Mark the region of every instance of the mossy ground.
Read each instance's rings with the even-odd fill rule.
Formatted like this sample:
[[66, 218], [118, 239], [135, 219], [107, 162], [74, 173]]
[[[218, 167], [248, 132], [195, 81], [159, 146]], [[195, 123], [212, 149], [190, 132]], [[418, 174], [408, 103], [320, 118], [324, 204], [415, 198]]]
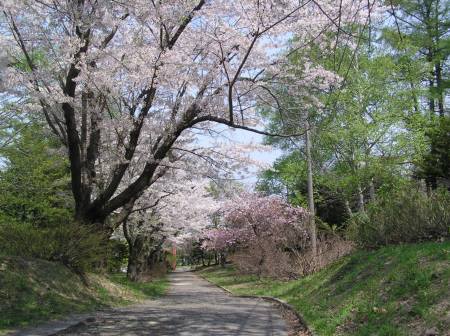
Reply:
[[224, 268], [216, 267], [204, 269], [199, 272], [205, 278], [238, 294], [265, 295], [277, 297], [293, 305], [304, 318], [317, 335], [371, 335], [384, 336], [423, 335], [426, 329], [436, 328], [441, 336], [450, 330], [450, 241], [441, 243], [428, 243], [385, 247], [375, 251], [359, 251], [338, 261], [320, 272], [298, 280], [285, 282], [239, 274], [231, 267]]
[[0, 335], [6, 331], [48, 320], [60, 318], [66, 315], [91, 311], [97, 309], [135, 303], [146, 299], [163, 295], [168, 287], [168, 281], [164, 278], [144, 283], [132, 283], [127, 280], [124, 274], [110, 275], [106, 276], [94, 274], [87, 275], [89, 286], [84, 285], [79, 276], [60, 264], [34, 259], [27, 259], [16, 257], [0, 257]]

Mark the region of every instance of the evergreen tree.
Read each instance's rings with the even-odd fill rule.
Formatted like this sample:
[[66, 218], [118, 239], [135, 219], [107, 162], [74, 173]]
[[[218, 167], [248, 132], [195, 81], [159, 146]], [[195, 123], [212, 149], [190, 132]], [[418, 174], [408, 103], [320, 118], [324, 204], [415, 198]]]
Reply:
[[36, 122], [26, 126], [20, 124], [15, 127], [19, 130], [19, 136], [7, 146], [1, 150], [2, 166], [0, 173], [0, 217], [5, 220], [30, 223], [38, 227], [47, 227], [57, 223], [65, 222], [70, 218], [73, 206], [70, 195], [70, 178], [68, 168], [68, 163], [53, 137], [49, 135], [41, 125]]

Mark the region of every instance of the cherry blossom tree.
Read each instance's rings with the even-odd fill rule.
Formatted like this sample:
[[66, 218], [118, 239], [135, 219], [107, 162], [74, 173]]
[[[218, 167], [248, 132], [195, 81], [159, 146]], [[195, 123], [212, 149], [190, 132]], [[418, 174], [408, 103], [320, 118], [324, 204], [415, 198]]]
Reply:
[[201, 249], [207, 252], [214, 253], [216, 257], [216, 262], [224, 266], [226, 262], [227, 256], [229, 253], [235, 250], [242, 238], [240, 230], [233, 229], [226, 227], [222, 227], [218, 228], [209, 228], [204, 231], [201, 240]]
[[196, 239], [206, 227], [210, 225], [212, 216], [220, 207], [220, 202], [213, 198], [207, 188], [209, 181], [205, 179], [199, 180], [191, 180], [187, 179], [177, 179], [178, 182], [171, 185], [161, 184], [164, 188], [157, 193], [154, 189], [150, 195], [152, 199], [144, 202], [145, 197], [141, 198], [129, 215], [123, 222], [123, 232], [129, 246], [128, 277], [132, 280], [137, 280], [156, 265], [164, 243], [181, 244], [186, 240]]
[[[165, 164], [165, 173], [153, 184], [151, 189], [145, 190], [142, 196], [129, 209], [125, 208], [115, 213], [111, 218], [113, 229], [122, 223], [123, 235], [129, 246], [128, 275], [131, 280], [138, 280], [147, 273], [161, 266], [158, 259], [163, 255], [162, 247], [166, 244], [182, 244], [188, 240], [197, 242], [203, 229], [210, 224], [213, 216], [218, 210], [223, 199], [217, 195], [218, 190], [222, 191], [241, 171], [250, 166], [261, 167], [262, 163], [247, 156], [246, 151], [263, 150], [271, 147], [260, 145], [247, 146], [236, 152], [236, 143], [221, 143], [222, 136], [217, 136], [214, 142], [206, 144], [201, 144], [195, 141], [185, 141], [182, 150], [171, 155], [170, 164]], [[143, 161], [141, 160], [127, 172], [126, 179], [131, 182], [139, 172]], [[231, 188], [227, 188], [227, 192], [231, 193]]]
[[[139, 0], [119, 1], [65, 0], [57, 1], [3, 0], [0, 6], [4, 15], [0, 27], [3, 36], [0, 41], [3, 58], [8, 60], [2, 68], [1, 87], [10, 89], [10, 94], [28, 96], [24, 107], [29, 112], [42, 113], [51, 129], [67, 148], [70, 163], [72, 191], [75, 203], [75, 219], [87, 223], [94, 223], [104, 232], [112, 232], [105, 220], [119, 209], [126, 216], [140, 197], [166, 173], [173, 157], [179, 155], [197, 132], [213, 131], [212, 122], [269, 135], [260, 130], [255, 104], [259, 97], [271, 97], [264, 88], [266, 81], [275, 79], [284, 43], [294, 35], [297, 49], [310, 42], [320, 43], [320, 37], [328, 31], [344, 31], [345, 22], [353, 23], [363, 19], [367, 14], [369, 4], [365, 1], [343, 0], [338, 7], [330, 0], [178, 0], [163, 1]], [[125, 177], [138, 166], [139, 170], [130, 181]]]
[[291, 206], [279, 196], [267, 196], [263, 197], [257, 194], [243, 193], [226, 204], [222, 209], [224, 213], [222, 227], [205, 230], [203, 246], [204, 250], [214, 250], [220, 252], [235, 250], [242, 252], [236, 254], [235, 260], [239, 267], [260, 274], [285, 273], [289, 271], [287, 265], [289, 265], [288, 253], [297, 250], [305, 250], [310, 248], [311, 242], [310, 235], [306, 225], [309, 215], [305, 209]]

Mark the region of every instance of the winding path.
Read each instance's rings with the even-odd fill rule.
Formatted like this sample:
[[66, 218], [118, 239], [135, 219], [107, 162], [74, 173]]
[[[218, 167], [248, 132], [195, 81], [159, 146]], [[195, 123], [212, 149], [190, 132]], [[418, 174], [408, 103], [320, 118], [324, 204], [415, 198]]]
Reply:
[[94, 335], [111, 336], [128, 335], [132, 336], [143, 335], [174, 336], [204, 336], [208, 335], [229, 336], [235, 335], [240, 336], [276, 336], [287, 335], [287, 329], [277, 308], [265, 301], [258, 299], [242, 298], [234, 297], [207, 282], [191, 272], [175, 272], [170, 275], [171, 286], [167, 295], [156, 300], [149, 301], [144, 304], [123, 308], [97, 314], [94, 322], [86, 324], [71, 332], [61, 332], [57, 335], [72, 336], [72, 335], [89, 336]]

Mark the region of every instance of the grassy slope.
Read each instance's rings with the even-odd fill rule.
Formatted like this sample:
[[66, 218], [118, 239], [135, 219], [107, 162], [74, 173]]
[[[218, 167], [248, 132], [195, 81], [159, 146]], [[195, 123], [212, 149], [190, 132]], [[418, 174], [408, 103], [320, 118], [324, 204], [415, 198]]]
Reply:
[[407, 335], [422, 335], [427, 328], [436, 328], [440, 331], [439, 335], [445, 335], [450, 329], [450, 242], [387, 247], [373, 252], [360, 251], [339, 261], [322, 271], [299, 280], [282, 282], [265, 279], [259, 280], [252, 276], [237, 275], [232, 269], [211, 268], [200, 271], [201, 276], [238, 294], [267, 295], [280, 298], [294, 306], [317, 335], [376, 335], [380, 336]]
[[128, 304], [138, 302], [144, 299], [163, 295], [169, 283], [164, 279], [140, 284], [129, 283], [123, 275], [116, 275], [108, 277], [93, 275], [89, 276], [89, 288], [83, 285], [79, 277], [61, 265], [41, 260], [26, 260], [22, 258], [0, 256], [0, 335], [10, 329], [21, 327], [43, 321], [58, 318], [68, 314], [85, 312], [101, 308]]

